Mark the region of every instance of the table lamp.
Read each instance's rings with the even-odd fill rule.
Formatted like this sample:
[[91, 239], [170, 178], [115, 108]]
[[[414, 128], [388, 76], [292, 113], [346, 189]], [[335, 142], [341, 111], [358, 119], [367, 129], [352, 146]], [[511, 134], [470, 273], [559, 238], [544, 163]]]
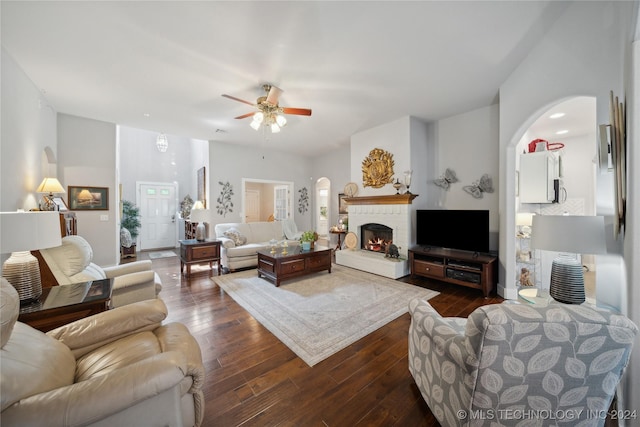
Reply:
[[553, 260], [551, 272], [549, 293], [557, 301], [569, 304], [582, 304], [585, 300], [584, 274], [582, 265], [576, 254], [602, 254], [606, 253], [604, 217], [600, 216], [540, 215], [534, 215], [532, 225], [531, 248], [559, 252], [559, 256]]
[[38, 260], [29, 251], [37, 250], [61, 245], [60, 219], [58, 212], [0, 212], [0, 253], [4, 254], [11, 253], [10, 257], [3, 263], [2, 276], [12, 284], [18, 292], [21, 304], [25, 304], [35, 300], [42, 294], [42, 286]]
[[56, 178], [44, 178], [42, 182], [35, 191], [41, 193], [48, 193], [48, 195], [43, 197], [39, 205], [40, 210], [47, 211], [51, 211], [56, 210], [56, 205], [53, 201], [53, 193], [65, 193], [64, 189], [60, 183]]

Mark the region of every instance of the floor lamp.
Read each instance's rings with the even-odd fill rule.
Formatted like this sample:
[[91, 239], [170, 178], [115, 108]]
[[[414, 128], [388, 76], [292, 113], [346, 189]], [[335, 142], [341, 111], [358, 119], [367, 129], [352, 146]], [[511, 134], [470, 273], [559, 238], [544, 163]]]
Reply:
[[36, 300], [42, 293], [41, 279], [38, 259], [29, 252], [33, 250], [37, 250], [61, 245], [60, 217], [58, 212], [0, 212], [0, 254], [12, 254], [2, 265], [2, 276], [12, 284], [18, 292], [21, 304], [25, 304]]
[[532, 222], [531, 248], [559, 252], [559, 256], [553, 260], [551, 272], [549, 293], [557, 301], [569, 304], [580, 304], [585, 302], [584, 272], [582, 264], [579, 259], [578, 254], [606, 254], [606, 246], [604, 220], [603, 216], [535, 215]]

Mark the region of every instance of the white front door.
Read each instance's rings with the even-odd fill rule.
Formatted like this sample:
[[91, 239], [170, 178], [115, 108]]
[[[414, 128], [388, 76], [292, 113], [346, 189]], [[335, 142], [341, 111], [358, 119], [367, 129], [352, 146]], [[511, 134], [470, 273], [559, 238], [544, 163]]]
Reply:
[[140, 250], [174, 247], [176, 246], [176, 224], [177, 202], [176, 198], [177, 190], [177, 184], [173, 183], [138, 183], [138, 193], [141, 218], [140, 239]]

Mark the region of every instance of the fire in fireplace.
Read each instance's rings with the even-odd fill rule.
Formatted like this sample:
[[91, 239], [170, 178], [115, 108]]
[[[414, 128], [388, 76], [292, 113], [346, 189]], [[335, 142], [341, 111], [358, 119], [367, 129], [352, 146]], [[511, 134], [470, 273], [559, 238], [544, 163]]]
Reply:
[[385, 252], [387, 246], [393, 242], [393, 229], [382, 224], [372, 223], [361, 225], [361, 248], [367, 250], [375, 252]]

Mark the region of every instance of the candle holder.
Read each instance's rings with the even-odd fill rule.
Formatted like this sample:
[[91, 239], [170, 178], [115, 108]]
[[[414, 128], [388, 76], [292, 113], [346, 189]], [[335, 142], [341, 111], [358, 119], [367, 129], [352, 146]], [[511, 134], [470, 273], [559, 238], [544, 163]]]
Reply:
[[400, 193], [399, 191], [403, 184], [399, 182], [399, 178], [398, 177], [396, 181], [393, 185], [393, 187], [397, 190], [396, 194], [399, 195], [400, 195]]
[[[412, 194], [409, 190], [411, 182], [412, 174], [412, 170], [408, 170], [404, 172], [404, 183], [406, 187], [406, 191], [405, 194]], [[395, 188], [395, 183], [394, 186]]]

